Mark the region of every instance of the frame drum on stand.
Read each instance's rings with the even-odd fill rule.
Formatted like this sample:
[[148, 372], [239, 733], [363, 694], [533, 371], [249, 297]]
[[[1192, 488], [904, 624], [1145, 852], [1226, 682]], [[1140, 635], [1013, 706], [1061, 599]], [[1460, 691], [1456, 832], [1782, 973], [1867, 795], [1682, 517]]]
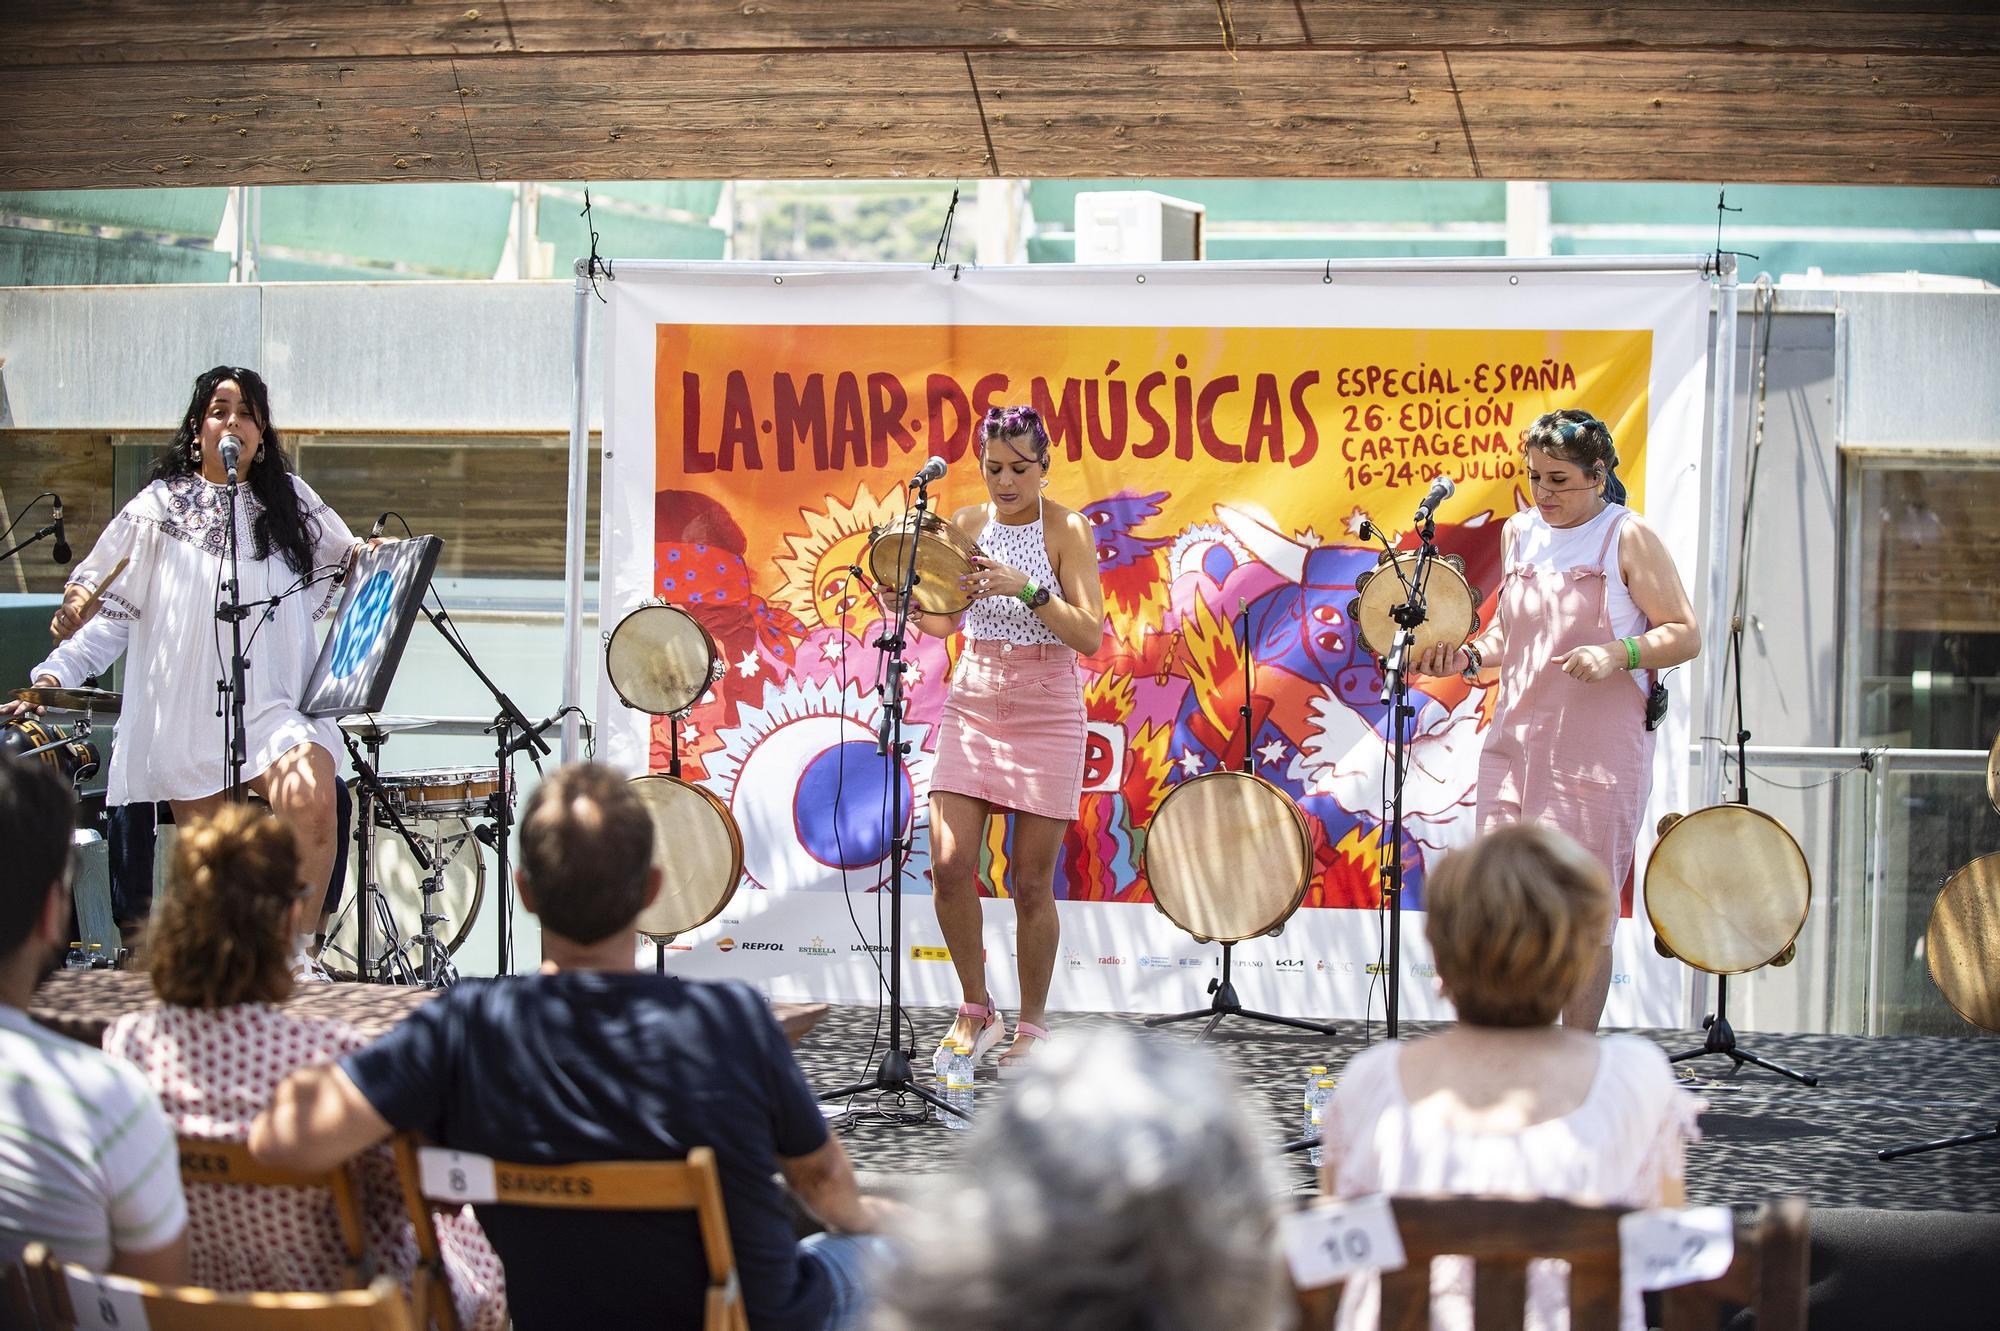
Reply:
[[1684, 817], [1668, 814], [1644, 872], [1644, 902], [1662, 952], [1710, 974], [1732, 975], [1791, 962], [1795, 942], [1807, 919], [1811, 901], [1811, 870], [1795, 839], [1777, 819], [1747, 805], [1725, 804], [1704, 808]]
[[659, 897], [638, 916], [635, 929], [660, 944], [712, 920], [731, 901], [743, 873], [743, 848], [739, 830], [727, 807], [711, 792], [673, 775], [655, 774], [632, 779], [631, 788], [646, 806], [654, 824], [654, 863], [661, 869], [663, 881]]
[[680, 713], [692, 706], [720, 676], [725, 667], [713, 636], [686, 611], [659, 601], [639, 606], [624, 617], [606, 640], [605, 666], [615, 693], [627, 707], [657, 715]]
[[1142, 862], [1158, 909], [1197, 941], [1231, 943], [1278, 932], [1300, 905], [1310, 884], [1313, 861], [1310, 838], [1301, 809], [1282, 789], [1254, 774], [1227, 770], [1203, 773], [1178, 784], [1163, 797], [1149, 825]]
[[963, 611], [971, 600], [961, 588], [961, 580], [971, 572], [976, 546], [956, 525], [934, 513], [912, 510], [894, 522], [871, 530], [866, 560], [871, 578], [879, 587], [898, 587], [902, 570], [909, 564], [909, 542], [916, 542], [916, 580], [911, 593], [917, 607], [926, 613], [955, 615]]
[[[1416, 627], [1409, 660], [1419, 660], [1438, 644], [1454, 650], [1467, 642], [1479, 629], [1480, 592], [1465, 577], [1463, 559], [1453, 554], [1431, 559], [1425, 581], [1426, 619]], [[1385, 660], [1392, 650], [1398, 629], [1394, 613], [1404, 597], [1403, 581], [1416, 566], [1419, 551], [1398, 551], [1394, 560], [1402, 575], [1391, 569], [1389, 555], [1380, 556], [1376, 567], [1361, 574], [1356, 581], [1357, 596], [1348, 603], [1347, 613], [1364, 647]]]
[[2000, 852], [1973, 859], [1948, 877], [1935, 902], [1926, 934], [1926, 955], [1932, 979], [1953, 1009], [1967, 1021], [1990, 1031], [2000, 1031], [2000, 968], [1993, 959], [2000, 956]]
[[[413, 953], [412, 969], [420, 959], [425, 873], [407, 845], [385, 819], [378, 816], [370, 876], [396, 928], [390, 939], [371, 929], [369, 955], [364, 966], [357, 963], [347, 946], [358, 945], [357, 898], [348, 894], [328, 930], [329, 945], [322, 952], [322, 965], [337, 979], [350, 980], [379, 973], [385, 956], [398, 948]], [[455, 955], [469, 934], [483, 902], [484, 859], [480, 843], [466, 819], [405, 811], [428, 852], [443, 868], [432, 911], [444, 917], [432, 930], [447, 957]]]

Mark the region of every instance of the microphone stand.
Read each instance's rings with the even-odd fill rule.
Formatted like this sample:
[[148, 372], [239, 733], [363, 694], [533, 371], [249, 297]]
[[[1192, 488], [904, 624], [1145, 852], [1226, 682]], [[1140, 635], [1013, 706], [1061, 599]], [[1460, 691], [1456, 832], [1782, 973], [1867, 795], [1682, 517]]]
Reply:
[[37, 542], [52, 536], [57, 532], [56, 524], [53, 522], [38, 529], [12, 547], [0, 553], [0, 561], [13, 557]]
[[494, 724], [486, 729], [496, 737], [496, 789], [488, 802], [488, 816], [494, 825], [492, 845], [496, 853], [497, 880], [503, 898], [499, 914], [496, 968], [499, 974], [512, 974], [510, 917], [512, 912], [511, 879], [509, 868], [510, 833], [513, 820], [514, 784], [511, 778], [512, 754], [527, 748], [539, 771], [539, 758], [552, 752], [536, 726], [481, 668], [459, 636], [446, 611], [419, 602], [422, 613], [489, 692], [499, 708]]
[[1386, 965], [1386, 1036], [1390, 1039], [1398, 1038], [1402, 900], [1404, 877], [1403, 851], [1404, 787], [1407, 776], [1408, 723], [1415, 715], [1409, 704], [1408, 658], [1414, 647], [1416, 630], [1427, 619], [1427, 587], [1430, 565], [1436, 557], [1434, 516], [1422, 512], [1418, 530], [1417, 568], [1406, 578], [1385, 533], [1377, 526], [1366, 522], [1361, 536], [1379, 539], [1389, 557], [1385, 566], [1394, 572], [1404, 590], [1405, 599], [1390, 612], [1399, 628], [1384, 666], [1385, 681], [1381, 701], [1388, 706], [1391, 725], [1391, 772], [1392, 810], [1389, 839], [1381, 872], [1383, 896], [1389, 909], [1388, 954]]
[[230, 574], [224, 584], [227, 600], [219, 603], [214, 617], [230, 624], [231, 646], [228, 681], [218, 681], [218, 716], [224, 716], [229, 774], [228, 795], [232, 801], [241, 801], [244, 791], [244, 769], [247, 764], [247, 741], [245, 721], [247, 661], [241, 627], [251, 608], [241, 601], [240, 563], [237, 526], [238, 508], [238, 481], [235, 467], [230, 467], [227, 491], [227, 556]]
[[897, 611], [894, 627], [873, 645], [889, 654], [877, 751], [885, 762], [890, 837], [889, 1046], [873, 1078], [820, 1094], [821, 1101], [847, 1098], [872, 1091], [912, 1094], [939, 1110], [967, 1119], [971, 1115], [912, 1078], [912, 1051], [905, 1048], [901, 991], [901, 933], [903, 882], [910, 840], [903, 834], [902, 783], [898, 765], [911, 746], [902, 738], [905, 637], [918, 576], [916, 567], [918, 543], [913, 534], [923, 529], [923, 520], [929, 506], [926, 477], [921, 472], [916, 480], [915, 523], [910, 529], [914, 537], [905, 541], [896, 579]]

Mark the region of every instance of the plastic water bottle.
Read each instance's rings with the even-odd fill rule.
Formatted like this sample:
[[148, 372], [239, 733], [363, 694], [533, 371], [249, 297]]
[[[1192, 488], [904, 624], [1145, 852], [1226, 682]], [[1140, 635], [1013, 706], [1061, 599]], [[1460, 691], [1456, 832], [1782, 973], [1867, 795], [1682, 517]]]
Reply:
[[[943, 1047], [942, 1055], [935, 1061], [932, 1091], [947, 1104], [954, 1103], [949, 1078], [950, 1061], [957, 1047], [954, 1042]], [[953, 1126], [954, 1116], [942, 1108], [931, 1106], [929, 1115], [932, 1119], [949, 1127]]]
[[1319, 1081], [1330, 1076], [1327, 1066], [1315, 1065], [1310, 1067], [1302, 1088], [1301, 1101], [1302, 1110], [1300, 1131], [1302, 1136], [1312, 1136], [1316, 1129], [1313, 1117], [1313, 1097]]
[[969, 1049], [961, 1043], [954, 1046], [946, 1071], [947, 1088], [946, 1097], [949, 1103], [960, 1110], [965, 1117], [955, 1114], [945, 1114], [945, 1127], [957, 1131], [970, 1129], [970, 1116], [974, 1109], [974, 1068]]
[[[1332, 1078], [1322, 1078], [1317, 1081], [1307, 1103], [1307, 1134], [1317, 1139], [1322, 1131], [1325, 1109], [1330, 1100], [1335, 1083]], [[1309, 1149], [1309, 1163], [1316, 1169], [1322, 1165], [1324, 1157], [1323, 1147], [1317, 1144]]]

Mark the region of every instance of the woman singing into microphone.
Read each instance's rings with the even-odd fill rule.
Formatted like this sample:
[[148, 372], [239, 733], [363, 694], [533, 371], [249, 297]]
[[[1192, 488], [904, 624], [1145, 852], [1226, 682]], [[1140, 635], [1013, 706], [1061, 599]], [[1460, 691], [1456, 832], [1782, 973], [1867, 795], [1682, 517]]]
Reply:
[[1026, 406], [989, 410], [977, 432], [977, 454], [990, 502], [962, 508], [950, 519], [980, 550], [964, 586], [972, 601], [961, 617], [913, 612], [909, 622], [931, 636], [966, 634], [941, 721], [930, 797], [935, 911], [961, 985], [963, 1001], [948, 1040], [963, 1040], [979, 1059], [1001, 1040], [1005, 1028], [985, 982], [978, 874], [989, 816], [1012, 813], [1010, 885], [1016, 909], [1020, 1010], [1011, 1044], [999, 1062], [1002, 1077], [1025, 1064], [1036, 1042], [1046, 1038], [1046, 1003], [1059, 937], [1052, 879], [1064, 832], [1078, 810], [1084, 767], [1085, 721], [1078, 657], [1096, 652], [1103, 637], [1103, 601], [1092, 529], [1082, 515], [1042, 497], [1051, 461], [1049, 436], [1036, 410]]
[[[332, 577], [360, 544], [346, 525], [294, 472], [272, 422], [266, 385], [254, 371], [220, 365], [199, 376], [174, 438], [154, 463], [151, 483], [115, 516], [92, 552], [76, 569], [53, 628], [64, 639], [32, 673], [38, 686], [73, 687], [126, 654], [125, 690], [108, 779], [108, 805], [168, 800], [181, 827], [213, 812], [224, 800], [230, 776], [216, 682], [228, 675], [232, 639], [215, 614], [221, 584], [228, 575], [228, 487], [222, 445], [226, 436], [238, 441], [237, 535], [243, 604], [283, 598], [246, 619], [245, 784], [289, 824], [298, 847], [301, 888], [317, 908], [334, 860], [337, 725], [302, 715], [298, 705], [318, 648], [313, 623], [327, 612], [335, 594]], [[122, 559], [130, 562], [87, 621], [79, 623], [79, 609]]]
[[1638, 828], [1650, 788], [1654, 738], [1647, 721], [1648, 695], [1659, 672], [1694, 658], [1700, 650], [1700, 630], [1670, 554], [1658, 534], [1624, 503], [1625, 489], [1613, 472], [1619, 460], [1606, 424], [1583, 410], [1567, 408], [1538, 417], [1523, 436], [1522, 453], [1535, 507], [1510, 517], [1503, 530], [1503, 577], [1495, 621], [1463, 648], [1435, 647], [1417, 666], [1428, 675], [1461, 672], [1476, 681], [1487, 660], [1496, 664], [1500, 696], [1481, 754], [1475, 798], [1480, 831], [1515, 821], [1547, 822], [1570, 835], [1604, 865], [1613, 899], [1606, 936], [1580, 986], [1561, 1008], [1564, 1025], [1594, 1031], [1608, 994], [1618, 895], [1633, 863]]

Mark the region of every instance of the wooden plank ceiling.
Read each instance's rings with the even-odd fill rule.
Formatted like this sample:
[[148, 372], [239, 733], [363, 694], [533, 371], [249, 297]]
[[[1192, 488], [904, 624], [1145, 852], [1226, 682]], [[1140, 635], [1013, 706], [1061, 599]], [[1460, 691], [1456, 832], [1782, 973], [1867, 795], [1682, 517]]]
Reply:
[[512, 0], [287, 3], [269, 0], [0, 0], [0, 189], [425, 180], [979, 177], [1279, 177], [1696, 180], [1981, 186], [2000, 184], [2000, 19], [1986, 0], [1905, 5], [1854, 0], [1673, 0], [1623, 8], [1564, 2], [1407, 4], [1392, 0], [1170, 0], [1164, 3], [908, 0]]

